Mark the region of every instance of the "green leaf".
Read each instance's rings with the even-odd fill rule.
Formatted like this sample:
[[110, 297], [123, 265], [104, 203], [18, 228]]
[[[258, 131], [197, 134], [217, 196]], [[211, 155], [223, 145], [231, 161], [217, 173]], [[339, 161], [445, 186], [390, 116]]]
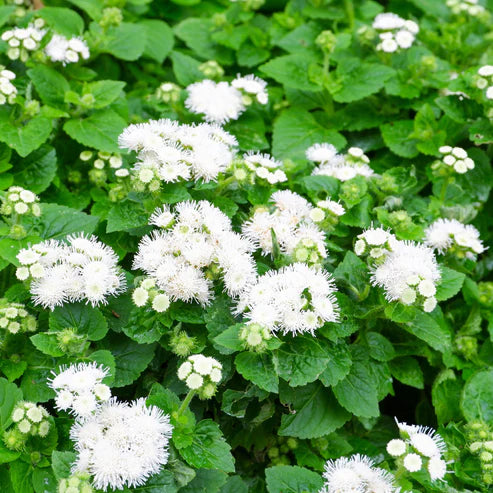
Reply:
[[176, 78], [179, 84], [183, 86], [187, 86], [192, 83], [201, 80], [205, 78], [205, 76], [199, 69], [200, 62], [197, 60], [189, 56], [176, 51], [173, 51], [170, 56], [172, 61], [173, 69]]
[[39, 222], [40, 236], [45, 239], [61, 239], [71, 233], [82, 233], [91, 234], [94, 230], [98, 222], [98, 218], [84, 213], [71, 208], [55, 204], [41, 204], [41, 209], [42, 213]]
[[213, 339], [215, 344], [222, 347], [217, 349], [223, 354], [231, 354], [237, 351], [241, 351], [243, 348], [243, 344], [239, 337], [240, 330], [243, 324], [235, 324], [222, 332], [217, 336]]
[[315, 381], [324, 370], [330, 361], [330, 357], [322, 348], [313, 337], [305, 337], [299, 336], [289, 341], [284, 343], [276, 352], [278, 360], [279, 376], [288, 382], [290, 386], [295, 387], [303, 385]]
[[56, 336], [55, 334], [38, 333], [30, 337], [31, 341], [36, 348], [43, 353], [50, 356], [59, 357], [64, 355], [64, 351], [61, 350]]
[[144, 209], [140, 203], [129, 201], [127, 201], [116, 203], [110, 210], [108, 214], [106, 232], [109, 233], [117, 231], [127, 231], [144, 226], [148, 225], [149, 214]]
[[464, 386], [460, 403], [463, 414], [467, 421], [483, 421], [489, 425], [493, 425], [493, 369], [486, 369], [476, 373], [469, 378]]
[[280, 395], [280, 399], [283, 404], [291, 404], [294, 409], [295, 413], [283, 414], [281, 418], [281, 426], [278, 433], [282, 436], [291, 436], [305, 439], [320, 437], [332, 432], [341, 427], [344, 423], [350, 419], [350, 414], [339, 405], [332, 392], [318, 382], [309, 384], [304, 387], [292, 388], [286, 385], [281, 387]]
[[174, 42], [173, 32], [166, 22], [154, 19], [146, 19], [140, 22], [146, 28], [147, 37], [144, 54], [144, 56], [148, 57], [162, 64], [164, 60], [169, 54], [173, 48]]
[[315, 63], [317, 59], [309, 53], [305, 53], [301, 54], [294, 54], [281, 56], [273, 59], [259, 67], [260, 71], [287, 87], [309, 91], [317, 91], [321, 89], [321, 85], [309, 79], [309, 70], [311, 65]]
[[196, 426], [193, 435], [192, 443], [188, 446], [180, 449], [180, 453], [187, 463], [196, 468], [217, 469], [227, 472], [233, 472], [235, 468], [234, 465], [234, 459], [230, 452], [231, 448], [224, 438], [218, 425], [211, 420], [207, 419], [199, 422]]
[[414, 132], [410, 135], [419, 140], [417, 147], [422, 153], [434, 156], [438, 154], [438, 150], [440, 146], [444, 145], [447, 135], [445, 131], [441, 129], [437, 121], [434, 111], [430, 104], [426, 103], [419, 110], [415, 117], [414, 124]]
[[0, 6], [0, 26], [3, 26], [8, 20], [14, 11], [15, 11], [16, 7], [15, 5], [8, 5], [6, 6]]
[[63, 129], [68, 135], [81, 144], [101, 151], [112, 152], [119, 152], [118, 141], [118, 137], [126, 126], [126, 121], [117, 113], [110, 109], [95, 111], [90, 117], [69, 120], [64, 124]]
[[46, 104], [55, 108], [65, 109], [65, 92], [69, 91], [70, 87], [68, 81], [57, 71], [45, 65], [38, 65], [27, 72], [35, 87], [42, 101]]
[[23, 123], [19, 124], [13, 123], [10, 119], [9, 110], [3, 106], [0, 110], [0, 141], [5, 143], [10, 147], [16, 150], [21, 157], [25, 157], [44, 143], [48, 138], [52, 129], [52, 124], [51, 119], [39, 115]]
[[211, 469], [198, 469], [196, 474], [193, 480], [182, 488], [180, 489], [180, 493], [218, 493], [220, 489], [225, 483], [228, 477], [223, 471]]
[[462, 379], [457, 378], [452, 369], [446, 369], [441, 372], [434, 381], [431, 392], [433, 405], [437, 419], [439, 424], [444, 424], [453, 421], [461, 421], [463, 417], [460, 404], [463, 385]]
[[129, 61], [137, 60], [143, 54], [147, 44], [147, 28], [142, 25], [122, 22], [120, 25], [110, 27], [107, 31], [102, 44], [98, 47], [101, 52], [110, 54], [122, 60]]
[[287, 158], [295, 160], [305, 160], [305, 150], [315, 143], [326, 142], [333, 144], [336, 148], [340, 149], [346, 145], [346, 139], [340, 134], [333, 130], [324, 128], [315, 119], [312, 114], [300, 107], [293, 107], [282, 112], [280, 116], [274, 121], [272, 151], [275, 158]]
[[324, 371], [320, 375], [319, 379], [327, 388], [335, 385], [345, 377], [349, 373], [352, 363], [351, 355], [348, 346], [344, 343], [339, 344], [331, 344], [333, 345], [326, 344], [324, 348], [327, 355], [330, 359]]
[[32, 467], [30, 464], [20, 461], [16, 461], [9, 465], [10, 473], [10, 477], [12, 484], [15, 493], [32, 493], [33, 489], [31, 481], [32, 481]]
[[247, 380], [251, 381], [259, 387], [269, 392], [277, 393], [279, 382], [275, 366], [271, 356], [265, 353], [258, 353], [246, 351], [238, 354], [235, 359], [236, 370]]
[[379, 416], [379, 412], [377, 392], [375, 381], [371, 374], [370, 368], [370, 364], [363, 354], [364, 350], [357, 352], [349, 372], [347, 376], [335, 386], [333, 388], [334, 394], [341, 405], [350, 412], [359, 417], [369, 418]]
[[438, 351], [444, 352], [450, 349], [452, 344], [450, 329], [443, 323], [438, 323], [432, 316], [417, 309], [414, 309], [414, 319], [404, 324], [406, 330], [427, 343], [434, 349]]
[[335, 74], [335, 78], [332, 72], [332, 79], [329, 85], [329, 90], [337, 102], [350, 102], [359, 100], [367, 97], [377, 92], [382, 89], [386, 81], [392, 77], [395, 73], [394, 69], [380, 64], [363, 62], [356, 58], [345, 57], [340, 59]]
[[76, 330], [78, 334], [85, 334], [90, 341], [97, 341], [103, 338], [108, 331], [108, 325], [105, 318], [98, 309], [86, 304], [80, 303], [70, 303], [56, 308], [50, 313], [49, 320], [50, 329], [53, 331], [61, 331], [66, 328], [72, 328]]
[[43, 145], [38, 149], [31, 153], [26, 157], [16, 162], [15, 167], [14, 179], [16, 184], [30, 190], [35, 193], [38, 194], [47, 189], [54, 178], [57, 170], [57, 158], [55, 149], [47, 145]]
[[84, 20], [73, 10], [68, 8], [54, 7], [45, 7], [39, 10], [39, 17], [43, 18], [52, 29], [57, 33], [69, 38], [73, 36], [77, 36], [82, 34], [84, 29]]
[[440, 268], [441, 272], [441, 279], [440, 283], [437, 288], [436, 299], [439, 301], [444, 301], [456, 295], [461, 289], [463, 284], [466, 277], [464, 273], [458, 272], [449, 268], [443, 266]]
[[36, 493], [45, 493], [48, 491], [56, 491], [57, 487], [57, 481], [49, 468], [40, 468], [38, 467], [33, 470], [32, 477], [32, 482], [34, 489]]
[[100, 0], [68, 0], [69, 2], [78, 7], [84, 11], [93, 19], [99, 19], [101, 16], [101, 12], [103, 5]]
[[338, 265], [333, 274], [338, 284], [339, 285], [343, 284], [355, 295], [360, 299], [364, 299], [368, 293], [369, 287], [369, 278], [367, 265], [357, 256], [350, 250], [346, 252], [346, 253], [342, 262]]
[[392, 376], [404, 384], [420, 389], [424, 389], [424, 376], [418, 361], [414, 358], [407, 356], [404, 357], [396, 358], [389, 363], [390, 369]]
[[211, 19], [203, 18], [197, 18], [189, 17], [178, 24], [174, 26], [173, 30], [176, 36], [185, 42], [185, 43], [197, 56], [206, 60], [215, 60], [221, 64], [229, 64], [232, 60], [231, 51], [224, 47], [216, 44], [212, 38], [211, 32], [214, 27], [214, 23]]
[[412, 158], [417, 156], [419, 152], [416, 146], [417, 140], [410, 137], [410, 136], [414, 129], [414, 124], [412, 120], [398, 120], [380, 126], [380, 130], [385, 143], [393, 153], [399, 156], [407, 158]]
[[74, 452], [66, 451], [56, 451], [56, 450], [52, 452], [51, 461], [53, 471], [57, 480], [64, 478], [68, 478], [71, 473], [71, 467], [76, 458], [76, 454]]
[[113, 334], [105, 339], [109, 345], [109, 349], [115, 358], [116, 368], [115, 379], [113, 385], [115, 387], [122, 387], [130, 384], [136, 380], [147, 367], [154, 355], [155, 344], [139, 344], [120, 334]]
[[323, 487], [323, 480], [321, 475], [302, 467], [294, 466], [281, 465], [267, 468], [265, 472], [267, 488], [268, 493], [302, 493], [318, 491]]
[[95, 100], [93, 107], [97, 109], [104, 108], [116, 100], [120, 95], [126, 83], [125, 82], [108, 80], [101, 80], [87, 84], [84, 89], [84, 94], [91, 94], [94, 96]]
[[6, 447], [2, 439], [0, 442], [0, 464], [2, 464], [12, 462], [18, 459], [21, 454], [20, 450], [18, 452], [10, 450]]
[[14, 407], [17, 402], [22, 399], [23, 395], [22, 391], [13, 383], [8, 382], [5, 378], [0, 378], [0, 430], [3, 432], [12, 422], [11, 417], [10, 417]]
[[391, 342], [385, 337], [379, 333], [375, 332], [367, 332], [366, 337], [366, 341], [368, 345], [369, 349], [369, 355], [374, 359], [378, 361], [385, 362], [391, 360], [395, 355], [395, 351], [393, 346]]
[[164, 468], [159, 473], [151, 476], [142, 486], [134, 487], [130, 489], [126, 488], [122, 489], [122, 493], [136, 493], [140, 492], [145, 493], [176, 493], [178, 489], [172, 472]]
[[111, 352], [107, 350], [98, 350], [91, 353], [88, 357], [89, 360], [95, 362], [99, 365], [102, 365], [109, 368], [109, 372], [103, 380], [104, 383], [111, 386], [113, 384], [116, 371], [115, 359]]

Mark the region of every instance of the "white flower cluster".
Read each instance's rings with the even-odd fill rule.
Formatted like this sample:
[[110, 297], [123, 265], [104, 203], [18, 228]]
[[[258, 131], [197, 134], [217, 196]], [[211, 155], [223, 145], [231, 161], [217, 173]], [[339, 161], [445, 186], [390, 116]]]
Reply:
[[206, 182], [217, 179], [218, 174], [226, 170], [234, 158], [234, 149], [237, 145], [236, 139], [217, 125], [204, 124], [194, 125], [185, 125], [168, 119], [152, 120], [146, 123], [129, 125], [119, 137], [119, 146], [137, 152], [138, 161], [132, 171], [136, 191], [158, 191], [162, 181], [166, 183], [182, 180], [197, 180], [201, 179]]
[[380, 227], [372, 227], [357, 237], [355, 244], [355, 253], [360, 256], [368, 254], [372, 268], [371, 280], [373, 285], [384, 288], [387, 300], [392, 301], [398, 300], [402, 303], [407, 305], [416, 304], [423, 307], [424, 311], [428, 312], [433, 311], [437, 303], [435, 296], [437, 283], [441, 277], [437, 261], [432, 249], [424, 245], [406, 241], [398, 241], [394, 235]]
[[43, 30], [44, 23], [43, 19], [37, 19], [25, 28], [16, 27], [6, 31], [2, 34], [1, 39], [7, 42], [9, 46], [7, 53], [8, 59], [15, 60], [19, 59], [24, 62], [29, 58], [29, 53], [37, 50], [40, 46], [40, 42], [46, 33], [46, 30]]
[[241, 295], [236, 309], [237, 313], [244, 313], [244, 317], [248, 320], [247, 324], [257, 324], [274, 332], [280, 331], [284, 334], [290, 333], [294, 336], [301, 333], [309, 333], [313, 336], [315, 331], [327, 322], [337, 322], [339, 317], [339, 307], [333, 292], [337, 290], [332, 276], [321, 268], [311, 267], [302, 263], [295, 263], [277, 271], [271, 270], [259, 277], [257, 283]]
[[132, 299], [137, 307], [142, 307], [149, 303], [153, 310], [159, 313], [165, 312], [170, 307], [170, 299], [163, 291], [156, 287], [156, 280], [150, 277], [142, 280], [132, 294]]
[[458, 147], [444, 146], [439, 147], [439, 152], [444, 156], [440, 159], [448, 168], [452, 167], [458, 174], [463, 174], [475, 167], [474, 161], [470, 158], [468, 156], [467, 152], [462, 148]]
[[485, 13], [486, 9], [481, 5], [478, 4], [479, 0], [447, 0], [446, 4], [451, 10], [455, 15], [465, 12], [472, 16], [479, 16]]
[[0, 328], [4, 329], [13, 334], [20, 332], [34, 332], [37, 328], [37, 322], [35, 317], [29, 314], [22, 303], [9, 302], [3, 297], [0, 301]]
[[394, 439], [389, 441], [387, 445], [387, 452], [392, 456], [399, 460], [407, 471], [412, 472], [419, 472], [424, 465], [432, 481], [438, 480], [442, 480], [447, 472], [447, 464], [442, 457], [446, 450], [446, 445], [442, 438], [432, 428], [401, 423], [396, 420], [401, 435], [401, 439]]
[[111, 248], [98, 241], [94, 236], [87, 238], [82, 235], [77, 236], [73, 235], [66, 238], [66, 243], [55, 240], [46, 241], [21, 250], [16, 257], [21, 265], [17, 268], [16, 275], [19, 280], [29, 280], [31, 293], [35, 304], [39, 304], [52, 310], [66, 302], [76, 302], [84, 300], [94, 306], [107, 303], [106, 297], [120, 293], [125, 289], [125, 280], [117, 265], [118, 257]]
[[407, 305], [416, 304], [422, 306], [424, 311], [429, 312], [433, 311], [437, 304], [435, 296], [437, 283], [441, 277], [433, 250], [423, 245], [405, 241], [397, 241], [392, 246], [392, 251], [387, 254], [383, 263], [374, 269], [371, 279], [373, 285], [381, 287], [385, 290], [387, 300], [392, 301], [398, 300], [402, 303]]
[[122, 490], [126, 486], [131, 488], [143, 485], [149, 477], [159, 472], [167, 462], [169, 457], [168, 446], [172, 431], [168, 415], [164, 415], [160, 409], [154, 406], [146, 407], [145, 399], [139, 399], [130, 403], [120, 402], [113, 398], [98, 407], [96, 411], [85, 420], [77, 420], [71, 429], [70, 436], [75, 443], [77, 457], [72, 472], [91, 474], [94, 487], [105, 491], [109, 488]]
[[203, 114], [206, 121], [212, 123], [223, 124], [231, 120], [237, 120], [242, 113], [246, 110], [246, 106], [252, 104], [252, 97], [261, 104], [266, 104], [268, 101], [268, 95], [266, 91], [266, 82], [252, 74], [244, 77], [239, 76], [230, 83], [224, 81], [218, 82], [208, 79], [203, 80], [192, 84], [187, 87], [188, 95], [184, 105], [193, 113], [198, 114]]
[[440, 218], [430, 225], [425, 231], [425, 238], [424, 243], [428, 246], [436, 250], [441, 254], [448, 252], [474, 260], [477, 254], [480, 254], [486, 250], [479, 237], [479, 232], [473, 225], [466, 225], [454, 219], [446, 219]]
[[30, 191], [18, 186], [11, 186], [7, 191], [5, 197], [2, 197], [2, 204], [0, 207], [0, 214], [5, 215], [17, 214], [18, 215], [24, 215], [31, 214], [36, 217], [40, 217], [41, 211], [39, 204], [39, 199], [37, 195]]
[[479, 78], [477, 79], [476, 84], [479, 89], [486, 89], [485, 94], [487, 99], [493, 100], [493, 65], [486, 65], [479, 68], [478, 71]]
[[59, 34], [54, 34], [48, 44], [46, 45], [45, 50], [46, 55], [54, 62], [62, 62], [63, 66], [69, 63], [76, 63], [81, 59], [88, 59], [90, 55], [89, 49], [86, 42], [79, 37], [73, 37], [69, 39]]
[[242, 159], [235, 160], [230, 169], [235, 178], [240, 182], [247, 182], [253, 185], [258, 180], [266, 182], [272, 185], [287, 181], [287, 177], [285, 173], [282, 169], [283, 163], [269, 155], [251, 151], [243, 155]]
[[45, 408], [32, 402], [24, 401], [19, 401], [13, 409], [11, 417], [18, 431], [24, 435], [45, 437], [48, 433], [50, 429], [50, 423], [48, 419], [49, 415]]
[[180, 99], [181, 88], [177, 84], [170, 82], [165, 82], [160, 85], [156, 91], [156, 97], [165, 103], [176, 102]]
[[166, 206], [156, 210], [150, 219], [150, 223], [165, 229], [161, 231], [155, 231], [141, 240], [138, 251], [134, 259], [133, 268], [142, 270], [155, 281], [157, 287], [173, 301], [180, 300], [187, 302], [196, 301], [203, 305], [208, 305], [213, 295], [211, 278], [221, 277], [229, 295], [236, 296], [255, 281], [256, 275], [255, 263], [251, 254], [254, 248], [250, 242], [233, 231], [230, 219], [216, 207], [205, 201], [188, 201], [176, 204], [173, 212]]
[[179, 379], [185, 382], [186, 386], [191, 390], [197, 391], [200, 399], [209, 399], [215, 394], [218, 384], [222, 377], [222, 364], [214, 358], [205, 356], [201, 354], [196, 354], [188, 357], [186, 361], [179, 366], [177, 374]]
[[373, 23], [373, 28], [380, 32], [379, 36], [380, 41], [376, 48], [379, 50], [389, 53], [395, 52], [399, 49], [407, 49], [411, 47], [419, 30], [418, 24], [413, 21], [404, 19], [393, 13], [381, 13], [376, 16]]
[[270, 199], [274, 203], [273, 207], [258, 207], [251, 218], [242, 225], [242, 233], [255, 244], [256, 248], [260, 248], [263, 254], [272, 254], [274, 250], [273, 233], [282, 253], [292, 256], [296, 261], [315, 263], [326, 257], [325, 243], [325, 234], [317, 226], [311, 216], [314, 207], [303, 197], [288, 190], [275, 192]]
[[56, 397], [55, 401], [57, 409], [70, 412], [78, 418], [84, 419], [91, 415], [101, 403], [109, 400], [111, 396], [111, 391], [109, 387], [101, 382], [108, 374], [108, 368], [92, 363], [81, 363], [79, 364], [73, 364], [68, 367], [61, 367], [58, 373], [52, 372], [53, 378], [49, 380], [49, 385], [56, 393]]
[[12, 82], [16, 77], [15, 73], [9, 70], [3, 69], [1, 66], [2, 70], [0, 70], [0, 106], [7, 103], [12, 104], [17, 96], [17, 89]]
[[373, 175], [373, 171], [368, 164], [370, 159], [364, 154], [363, 150], [357, 147], [350, 147], [345, 155], [338, 153], [336, 148], [331, 144], [325, 142], [320, 144], [315, 144], [306, 150], [306, 158], [320, 164], [313, 170], [312, 175], [320, 175], [331, 176], [341, 181], [346, 181], [360, 175], [366, 177]]
[[325, 483], [319, 493], [397, 493], [394, 484], [394, 478], [391, 473], [381, 468], [375, 467], [374, 462], [368, 457], [357, 454], [347, 458], [343, 457], [336, 460], [329, 460], [325, 465], [325, 471], [323, 475]]

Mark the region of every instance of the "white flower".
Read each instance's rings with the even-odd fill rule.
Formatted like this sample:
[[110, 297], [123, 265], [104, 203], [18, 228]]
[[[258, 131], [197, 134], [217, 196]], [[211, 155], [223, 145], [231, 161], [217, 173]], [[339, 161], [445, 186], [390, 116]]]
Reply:
[[178, 370], [178, 378], [186, 383], [190, 390], [202, 390], [212, 383], [214, 386], [222, 379], [222, 365], [215, 359], [211, 357], [207, 357], [201, 354], [190, 355], [185, 362], [181, 364]]
[[245, 109], [242, 94], [239, 90], [225, 82], [215, 82], [206, 78], [205, 80], [191, 84], [186, 89], [188, 93], [188, 97], [185, 102], [185, 106], [193, 113], [202, 114], [207, 122], [223, 124], [231, 120], [236, 120]]
[[386, 30], [384, 31], [391, 30], [401, 28], [404, 26], [406, 21], [396, 14], [390, 12], [388, 13], [381, 13], [376, 16], [373, 22], [372, 28], [379, 30]]
[[113, 398], [98, 408], [94, 414], [84, 421], [75, 423], [70, 432], [70, 437], [75, 443], [77, 458], [72, 471], [86, 473], [93, 475], [93, 484], [95, 488], [104, 490], [113, 489], [133, 488], [145, 484], [149, 477], [159, 472], [169, 459], [168, 446], [172, 431], [168, 415], [164, 415], [161, 410], [154, 406], [146, 407], [144, 398], [128, 404], [118, 402]]
[[169, 308], [170, 304], [170, 300], [168, 296], [165, 294], [159, 294], [153, 299], [152, 303], [152, 307], [156, 312], [161, 313], [165, 311]]
[[391, 39], [384, 39], [377, 47], [377, 49], [381, 49], [383, 51], [387, 53], [392, 53], [398, 50], [399, 45], [396, 40], [389, 38]]
[[436, 288], [433, 282], [428, 279], [423, 279], [418, 285], [418, 292], [422, 295], [426, 297], [430, 297], [435, 295], [436, 291]]
[[414, 449], [418, 451], [422, 455], [430, 458], [432, 457], [439, 456], [446, 451], [446, 445], [440, 435], [436, 434], [434, 429], [422, 427], [418, 432], [410, 434], [410, 443]]
[[191, 373], [186, 379], [186, 385], [192, 390], [196, 390], [200, 388], [203, 384], [204, 381], [202, 376], [197, 373]]
[[319, 201], [317, 204], [318, 207], [323, 209], [328, 210], [333, 214], [337, 216], [341, 216], [345, 214], [345, 208], [338, 202], [336, 202], [332, 200], [325, 200], [323, 201]]
[[354, 250], [357, 256], [358, 255], [359, 256], [363, 254], [366, 248], [366, 243], [364, 240], [360, 239], [358, 239], [355, 243]]
[[141, 287], [137, 287], [134, 291], [132, 295], [132, 299], [133, 301], [137, 307], [143, 307], [147, 303], [149, 296], [147, 290]]
[[446, 462], [438, 456], [434, 456], [429, 460], [427, 468], [430, 475], [432, 481], [438, 480], [442, 480], [447, 472], [446, 468], [447, 466]]
[[405, 456], [403, 463], [404, 467], [410, 472], [416, 472], [420, 470], [422, 466], [422, 461], [421, 457], [417, 454], [413, 453], [410, 453]]
[[[290, 333], [294, 336], [300, 333], [308, 332], [313, 335], [315, 330], [320, 327], [326, 322], [338, 322], [339, 309], [334, 293], [336, 289], [332, 276], [323, 270], [314, 268], [301, 263], [296, 263], [276, 271], [269, 271], [258, 279], [257, 284], [253, 285], [250, 290], [241, 295], [237, 308], [237, 312], [245, 312], [244, 317], [252, 323], [256, 323], [273, 331], [280, 331], [284, 334]], [[304, 293], [309, 293], [311, 301], [306, 300]], [[313, 313], [314, 318], [311, 314], [308, 318], [307, 313]]]
[[493, 86], [489, 86], [491, 87], [488, 87], [485, 94], [486, 94], [486, 98], [491, 100], [492, 98], [493, 100]]
[[327, 143], [323, 143], [319, 144], [317, 143], [308, 148], [305, 153], [307, 158], [308, 159], [315, 162], [322, 163], [331, 161], [337, 154], [337, 149], [331, 144]]
[[399, 30], [396, 34], [395, 40], [400, 48], [404, 48], [405, 49], [410, 48], [413, 43], [415, 38], [414, 35], [405, 29], [401, 29], [403, 30]]
[[485, 249], [482, 243], [479, 239], [479, 232], [473, 225], [465, 225], [454, 219], [444, 219], [440, 218], [430, 225], [425, 231], [425, 244], [435, 249], [442, 254], [449, 250], [455, 245], [463, 248], [466, 252], [466, 257], [474, 259], [476, 254], [482, 253]]
[[323, 476], [325, 483], [320, 493], [395, 493], [394, 478], [391, 473], [380, 468], [375, 467], [373, 461], [369, 458], [358, 454], [352, 456], [348, 459], [344, 457], [338, 459], [334, 461], [330, 460], [325, 464], [325, 469]]
[[393, 439], [388, 442], [386, 449], [387, 451], [391, 456], [398, 457], [402, 455], [406, 452], [406, 444], [403, 440], [399, 439]]
[[391, 301], [399, 299], [408, 288], [407, 280], [412, 276], [418, 275], [420, 279], [430, 281], [434, 286], [440, 280], [440, 272], [434, 255], [432, 250], [426, 246], [409, 242], [395, 241], [392, 246], [392, 250], [387, 255], [383, 263], [375, 268], [372, 274], [371, 280], [374, 285], [384, 288], [387, 300]]
[[55, 33], [45, 48], [46, 55], [54, 62], [62, 62], [64, 66], [68, 63], [75, 63], [79, 61], [79, 56], [84, 59], [88, 59], [90, 55], [88, 47], [85, 41], [77, 37], [73, 37], [69, 39], [65, 37]]
[[181, 380], [185, 380], [192, 371], [193, 369], [192, 363], [189, 361], [185, 361], [187, 362], [182, 363], [178, 369], [178, 373], [177, 374], [179, 379]]
[[232, 87], [245, 92], [245, 93], [254, 95], [260, 104], [266, 104], [268, 101], [268, 94], [266, 90], [267, 84], [265, 81], [259, 78], [252, 74], [250, 74], [242, 77], [238, 75], [236, 79], [231, 82]]
[[480, 67], [478, 70], [478, 74], [484, 77], [489, 77], [493, 76], [493, 65], [487, 65]]
[[437, 305], [437, 299], [433, 297], [430, 297], [425, 300], [423, 304], [423, 310], [426, 312], [430, 312], [434, 310]]
[[393, 235], [386, 230], [381, 227], [371, 227], [358, 236], [359, 239], [363, 239], [368, 245], [375, 246], [379, 246], [383, 245], [392, 239]]

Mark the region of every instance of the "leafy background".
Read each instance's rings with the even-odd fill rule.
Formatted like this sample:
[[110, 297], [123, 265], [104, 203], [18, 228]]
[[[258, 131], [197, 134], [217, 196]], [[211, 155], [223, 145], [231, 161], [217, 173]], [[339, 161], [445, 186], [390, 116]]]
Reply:
[[[149, 395], [149, 401], [174, 415], [186, 390], [175, 374], [180, 361], [169, 349], [171, 327], [177, 323], [199, 341], [200, 350], [219, 359], [226, 370], [217, 395], [210, 401], [193, 401], [190, 411], [175, 422], [171, 460], [164, 470], [136, 492], [298, 492], [319, 490], [324, 461], [357, 452], [376, 457], [385, 467], [384, 444], [396, 434], [393, 419], [439, 427], [455, 460], [445, 483], [431, 485], [418, 476], [414, 491], [486, 491], [477, 460], [467, 450], [464, 423], [480, 419], [493, 426], [493, 293], [484, 282], [492, 280], [493, 259], [491, 249], [476, 262], [444, 262], [442, 283], [438, 295], [441, 306], [428, 315], [417, 309], [388, 304], [378, 290], [369, 288], [367, 266], [351, 252], [354, 237], [373, 222], [392, 228], [400, 239], [422, 239], [424, 228], [439, 216], [458, 218], [476, 225], [484, 242], [492, 246], [491, 104], [472, 82], [478, 67], [493, 60], [491, 22], [455, 17], [441, 0], [378, 1], [268, 0], [256, 11], [241, 2], [183, 0], [166, 1], [132, 0], [52, 0], [37, 12], [53, 30], [67, 36], [84, 34], [92, 51], [89, 62], [61, 67], [31, 60], [24, 64], [6, 59], [6, 43], [0, 42], [1, 62], [17, 74], [18, 103], [0, 108], [0, 189], [18, 184], [41, 195], [42, 215], [23, 240], [10, 239], [4, 229], [0, 244], [0, 289], [9, 300], [29, 303], [29, 293], [15, 278], [16, 253], [27, 244], [76, 232], [94, 233], [117, 252], [131, 282], [131, 260], [154, 205], [191, 199], [210, 199], [239, 225], [253, 205], [263, 203], [273, 190], [247, 187], [234, 191], [190, 183], [169, 185], [156, 197], [133, 193], [119, 195], [110, 180], [98, 186], [88, 179], [89, 166], [78, 158], [85, 148], [118, 153], [117, 137], [127, 124], [165, 117], [187, 122], [200, 121], [184, 108], [185, 90], [177, 103], [165, 104], [154, 94], [161, 83], [169, 80], [182, 87], [206, 77], [198, 66], [214, 59], [224, 68], [226, 81], [238, 74], [255, 73], [269, 82], [269, 105], [253, 108], [225, 127], [239, 139], [241, 151], [261, 150], [285, 161], [289, 188], [314, 200], [327, 193], [348, 209], [328, 241], [329, 255], [324, 266], [336, 277], [343, 316], [341, 324], [328, 324], [314, 336], [281, 337], [279, 346], [261, 354], [243, 351], [227, 297], [220, 293], [205, 311], [194, 305], [176, 304], [167, 320], [149, 320], [132, 304], [128, 292], [101, 309], [69, 304], [50, 313], [36, 308], [40, 329], [34, 336], [18, 336], [2, 349], [0, 389], [0, 429], [8, 428], [10, 411], [20, 398], [43, 403], [53, 413], [53, 394], [45, 382], [52, 368], [71, 361], [96, 361], [111, 367], [113, 392], [125, 399]], [[34, 463], [29, 453], [12, 453], [0, 445], [0, 483], [5, 493], [55, 491], [57, 479], [67, 476], [74, 450], [67, 434], [71, 420], [59, 415], [55, 432], [43, 444], [43, 460]], [[311, 144], [327, 141], [339, 148], [363, 147], [380, 177], [370, 182], [358, 179], [343, 183], [329, 177], [312, 177], [303, 153]], [[370, 25], [376, 14], [385, 10], [417, 20], [421, 29], [414, 47], [391, 56], [377, 52], [359, 28]], [[464, 146], [477, 165], [474, 170], [456, 178], [441, 197], [442, 181], [429, 171], [443, 144]], [[56, 332], [72, 326], [91, 343], [84, 355], [67, 355], [56, 346]], [[315, 41], [320, 32], [329, 29], [336, 33], [336, 49], [326, 58]], [[102, 28], [103, 8], [122, 7], [123, 23]], [[6, 26], [15, 22], [13, 5], [0, 5], [0, 23]], [[30, 116], [25, 106], [32, 98], [40, 102], [39, 112]], [[265, 270], [272, 260], [259, 257], [259, 268]], [[406, 212], [405, 216], [394, 214], [391, 204]], [[471, 95], [468, 99], [457, 96], [457, 90]], [[493, 11], [491, 0], [483, 4]]]

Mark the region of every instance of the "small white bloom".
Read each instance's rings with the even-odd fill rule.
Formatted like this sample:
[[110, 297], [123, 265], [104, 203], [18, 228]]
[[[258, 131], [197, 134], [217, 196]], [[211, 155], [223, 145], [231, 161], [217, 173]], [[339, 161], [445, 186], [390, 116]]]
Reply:
[[187, 378], [186, 380], [186, 384], [190, 389], [195, 390], [199, 389], [203, 384], [203, 377], [197, 373], [191, 373]]
[[406, 444], [403, 440], [399, 439], [393, 439], [388, 442], [386, 449], [389, 454], [394, 457], [398, 457], [402, 455], [406, 452]]
[[421, 457], [417, 454], [413, 453], [410, 453], [405, 456], [403, 463], [404, 467], [410, 472], [416, 472], [420, 470], [422, 466], [422, 461]]
[[445, 461], [438, 456], [434, 456], [429, 460], [427, 468], [430, 475], [432, 481], [438, 480], [442, 480], [447, 472], [446, 468], [447, 466]]
[[437, 302], [436, 298], [432, 297], [430, 297], [425, 300], [423, 304], [423, 308], [425, 312], [430, 312], [434, 310], [437, 304]]

